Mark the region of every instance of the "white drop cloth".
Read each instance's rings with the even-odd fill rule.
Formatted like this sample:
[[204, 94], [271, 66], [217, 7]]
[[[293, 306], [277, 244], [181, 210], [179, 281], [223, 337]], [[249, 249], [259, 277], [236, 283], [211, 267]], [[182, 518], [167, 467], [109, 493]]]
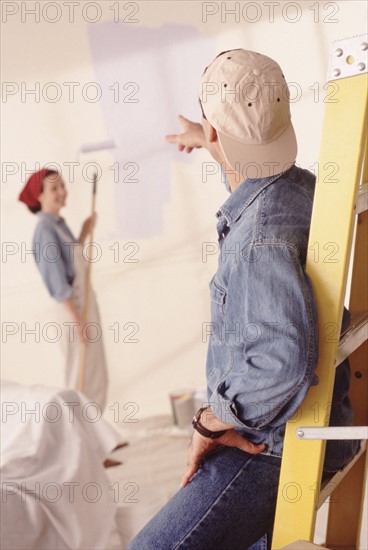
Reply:
[[[114, 524], [116, 509], [115, 494], [102, 463], [114, 447], [121, 441], [121, 437], [107, 422], [100, 418], [98, 410], [88, 402], [84, 395], [74, 390], [62, 390], [39, 386], [25, 387], [11, 382], [2, 382], [1, 391], [2, 406], [1, 431], [1, 488], [2, 496], [1, 519], [1, 548], [18, 550], [103, 549]], [[27, 415], [30, 410], [35, 412]]]

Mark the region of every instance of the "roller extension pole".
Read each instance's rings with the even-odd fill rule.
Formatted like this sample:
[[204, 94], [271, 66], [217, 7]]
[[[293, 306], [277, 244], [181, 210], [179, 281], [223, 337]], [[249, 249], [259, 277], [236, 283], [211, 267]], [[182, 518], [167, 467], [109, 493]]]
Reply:
[[[91, 262], [88, 262], [86, 273], [85, 288], [85, 296], [84, 307], [82, 317], [83, 327], [88, 322], [88, 318], [90, 302], [91, 284]], [[79, 374], [78, 389], [83, 393], [87, 353], [87, 342], [82, 342], [80, 352], [80, 365]], [[97, 185], [97, 172], [95, 172], [93, 180], [92, 205], [92, 216], [95, 212], [96, 203]], [[90, 233], [90, 242], [93, 242], [94, 227]]]

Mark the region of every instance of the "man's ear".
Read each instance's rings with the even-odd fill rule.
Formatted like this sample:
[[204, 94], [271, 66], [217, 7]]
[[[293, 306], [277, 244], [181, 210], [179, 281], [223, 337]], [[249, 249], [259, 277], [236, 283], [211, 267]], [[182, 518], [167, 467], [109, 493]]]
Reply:
[[209, 142], [213, 143], [218, 141], [218, 137], [216, 129], [210, 125]]

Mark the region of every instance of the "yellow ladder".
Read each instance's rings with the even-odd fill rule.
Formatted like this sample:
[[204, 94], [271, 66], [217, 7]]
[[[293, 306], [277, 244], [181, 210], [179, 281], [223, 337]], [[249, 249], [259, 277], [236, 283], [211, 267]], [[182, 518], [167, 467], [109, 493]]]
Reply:
[[[330, 433], [335, 428], [328, 428], [329, 408], [332, 398], [336, 366], [349, 356], [352, 376], [349, 395], [353, 405], [355, 425], [361, 426], [367, 425], [368, 366], [368, 307], [367, 286], [368, 277], [367, 260], [368, 240], [367, 197], [368, 167], [367, 140], [367, 108], [366, 104], [368, 77], [367, 70], [368, 36], [364, 35], [336, 41], [332, 44], [328, 79], [330, 100], [326, 104], [306, 267], [307, 272], [312, 281], [318, 310], [320, 354], [317, 372], [320, 384], [311, 388], [296, 415], [287, 423], [279, 486], [272, 549], [277, 550], [290, 544], [290, 548], [309, 548], [314, 546], [302, 546], [301, 540], [313, 542], [317, 510], [331, 494], [330, 504], [326, 543], [326, 548], [358, 548], [366, 458], [365, 441], [359, 454], [345, 470], [336, 474], [324, 488], [320, 490], [326, 439], [342, 438]], [[349, 307], [352, 317], [348, 332], [339, 340], [355, 221], [357, 221]], [[367, 429], [358, 428], [354, 438], [365, 439]], [[352, 439], [354, 435], [349, 427], [343, 438]], [[318, 439], [310, 439], [316, 427]]]

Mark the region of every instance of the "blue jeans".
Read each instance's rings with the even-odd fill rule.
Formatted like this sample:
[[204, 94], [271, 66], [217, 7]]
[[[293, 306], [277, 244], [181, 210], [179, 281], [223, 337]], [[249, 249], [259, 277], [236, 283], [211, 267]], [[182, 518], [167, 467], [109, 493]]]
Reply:
[[251, 455], [235, 448], [219, 447], [203, 459], [201, 467], [187, 487], [179, 491], [138, 534], [129, 545], [129, 550], [247, 550], [267, 550], [270, 546], [270, 538], [265, 534], [272, 530], [275, 511], [281, 459], [266, 455]]

